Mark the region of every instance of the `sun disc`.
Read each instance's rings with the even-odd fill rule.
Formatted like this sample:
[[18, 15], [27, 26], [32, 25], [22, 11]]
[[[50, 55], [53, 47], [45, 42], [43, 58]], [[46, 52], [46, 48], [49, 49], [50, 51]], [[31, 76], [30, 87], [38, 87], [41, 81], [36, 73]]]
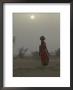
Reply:
[[31, 15], [30, 18], [30, 19], [34, 20], [32, 19], [35, 19], [35, 16], [33, 15]]

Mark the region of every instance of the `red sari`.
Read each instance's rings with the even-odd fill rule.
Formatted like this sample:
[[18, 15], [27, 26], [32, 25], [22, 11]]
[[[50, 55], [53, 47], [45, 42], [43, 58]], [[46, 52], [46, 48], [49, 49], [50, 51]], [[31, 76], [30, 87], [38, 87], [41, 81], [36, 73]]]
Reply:
[[44, 65], [48, 65], [49, 59], [49, 55], [48, 51], [46, 47], [46, 43], [45, 42], [39, 46], [39, 54], [41, 59], [41, 63]]

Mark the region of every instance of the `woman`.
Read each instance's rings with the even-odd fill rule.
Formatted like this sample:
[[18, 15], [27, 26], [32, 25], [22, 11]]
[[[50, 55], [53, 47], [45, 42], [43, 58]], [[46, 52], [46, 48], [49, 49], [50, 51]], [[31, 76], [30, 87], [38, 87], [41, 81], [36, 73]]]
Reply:
[[41, 43], [41, 45], [39, 47], [39, 54], [41, 59], [41, 63], [44, 65], [48, 65], [49, 59], [49, 54], [47, 49], [46, 44], [44, 40], [45, 40], [45, 37], [43, 36], [40, 37]]

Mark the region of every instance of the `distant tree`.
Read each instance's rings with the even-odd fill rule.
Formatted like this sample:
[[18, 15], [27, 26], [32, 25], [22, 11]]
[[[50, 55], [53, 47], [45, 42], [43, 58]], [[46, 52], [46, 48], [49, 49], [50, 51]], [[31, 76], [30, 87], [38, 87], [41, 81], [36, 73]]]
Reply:
[[32, 52], [33, 57], [37, 59], [38, 57], [39, 59], [39, 52], [37, 51], [33, 51], [35, 52]]
[[19, 57], [22, 58], [24, 57], [24, 48], [22, 46], [19, 50]]
[[15, 36], [13, 36], [13, 45], [15, 42]]
[[[13, 50], [14, 52], [14, 47], [15, 41], [15, 36], [13, 36]], [[13, 52], [13, 58], [15, 58], [15, 56]]]
[[25, 54], [28, 50], [28, 48], [24, 49], [24, 47], [21, 47], [19, 50], [19, 57], [23, 58], [25, 55]]
[[28, 50], [28, 48], [27, 48], [25, 49], [24, 50], [24, 55]]
[[60, 49], [59, 47], [56, 51], [56, 55], [59, 56], [60, 56]]
[[39, 54], [39, 52], [38, 51], [34, 51], [33, 53], [32, 51], [33, 56], [38, 56]]

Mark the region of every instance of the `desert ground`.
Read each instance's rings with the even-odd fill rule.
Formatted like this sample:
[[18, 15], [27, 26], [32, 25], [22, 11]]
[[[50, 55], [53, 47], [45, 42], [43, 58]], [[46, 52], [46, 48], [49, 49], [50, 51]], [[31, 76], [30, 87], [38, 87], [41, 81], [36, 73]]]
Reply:
[[41, 63], [41, 61], [39, 57], [38, 59], [36, 58], [37, 59], [30, 57], [26, 57], [22, 58], [15, 58], [13, 61], [13, 76], [16, 77], [60, 77], [60, 57], [50, 57], [49, 64], [47, 66], [43, 66]]

